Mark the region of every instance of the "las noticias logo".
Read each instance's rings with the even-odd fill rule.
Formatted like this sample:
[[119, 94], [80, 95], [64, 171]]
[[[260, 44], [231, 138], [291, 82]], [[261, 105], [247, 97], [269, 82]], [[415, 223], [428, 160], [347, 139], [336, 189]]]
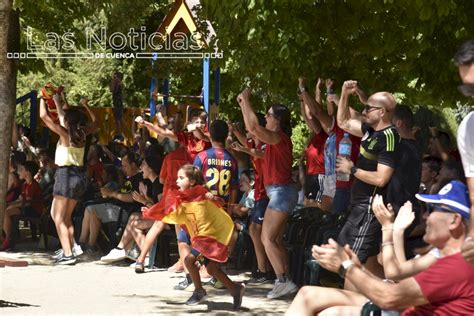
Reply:
[[[171, 59], [182, 58], [182, 59], [223, 58], [223, 53], [218, 51], [216, 45], [213, 53], [205, 52], [201, 51], [207, 47], [205, 42], [201, 33], [194, 32], [188, 36], [188, 34], [180, 32], [173, 33], [173, 36], [169, 36], [156, 32], [149, 34], [146, 33], [146, 27], [141, 27], [139, 31], [131, 27], [127, 33], [115, 32], [108, 35], [105, 26], [98, 31], [90, 29], [86, 29], [85, 37], [86, 39], [86, 49], [78, 52], [76, 47], [75, 36], [73, 32], [68, 32], [61, 34], [52, 32], [46, 33], [46, 40], [42, 43], [34, 43], [33, 38], [33, 29], [27, 26], [27, 52], [21, 52], [7, 53], [7, 58], [12, 59], [53, 59], [72, 58], [91, 59], [95, 58], [144, 59]], [[106, 52], [107, 50], [120, 51], [126, 49], [131, 52], [119, 53]]]

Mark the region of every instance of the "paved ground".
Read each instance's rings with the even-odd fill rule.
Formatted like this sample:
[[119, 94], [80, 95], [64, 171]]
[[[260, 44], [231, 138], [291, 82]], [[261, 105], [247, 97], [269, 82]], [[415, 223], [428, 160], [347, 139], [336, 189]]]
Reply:
[[[232, 311], [232, 299], [226, 290], [207, 289], [209, 298], [201, 305], [189, 307], [183, 304], [191, 294], [191, 292], [176, 291], [171, 288], [180, 281], [182, 274], [169, 273], [163, 269], [136, 275], [133, 269], [128, 267], [129, 262], [118, 266], [101, 265], [95, 262], [81, 262], [73, 266], [54, 266], [49, 258], [51, 253], [31, 252], [5, 253], [0, 251], [0, 256], [28, 260], [29, 266], [25, 268], [0, 267], [0, 315], [7, 315], [125, 315], [139, 315], [146, 314], [169, 315], [193, 314], [198, 315], [219, 315], [238, 314]], [[283, 314], [292, 299], [266, 300], [266, 293], [270, 290], [271, 284], [257, 287], [247, 287], [240, 314], [247, 315], [258, 315]], [[235, 273], [231, 278], [240, 282], [249, 276]]]

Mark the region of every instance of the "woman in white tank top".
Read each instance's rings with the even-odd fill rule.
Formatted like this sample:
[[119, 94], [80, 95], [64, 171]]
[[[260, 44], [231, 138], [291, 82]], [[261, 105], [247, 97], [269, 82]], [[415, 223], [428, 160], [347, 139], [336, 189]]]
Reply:
[[96, 117], [89, 108], [86, 101], [81, 102], [91, 119], [91, 124], [87, 126], [81, 126], [81, 114], [80, 110], [69, 108], [63, 111], [61, 101], [61, 97], [57, 93], [54, 97], [61, 124], [56, 124], [48, 114], [45, 101], [41, 98], [40, 107], [40, 116], [46, 126], [53, 132], [60, 136], [56, 149], [55, 162], [59, 167], [56, 173], [53, 191], [53, 200], [51, 208], [51, 215], [56, 227], [62, 249], [58, 251], [55, 257], [57, 264], [74, 264], [76, 260], [75, 256], [83, 253], [79, 246], [74, 244], [74, 231], [72, 223], [72, 213], [78, 201], [87, 188], [87, 180], [83, 166], [86, 136], [96, 131], [98, 127]]

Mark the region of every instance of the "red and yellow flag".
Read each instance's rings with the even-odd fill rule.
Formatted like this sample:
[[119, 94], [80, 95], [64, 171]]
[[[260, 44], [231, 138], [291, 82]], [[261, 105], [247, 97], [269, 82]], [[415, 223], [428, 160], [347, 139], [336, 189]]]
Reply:
[[219, 262], [226, 262], [228, 258], [228, 247], [234, 228], [234, 224], [231, 218], [221, 205], [215, 202], [206, 199], [205, 195], [208, 191], [204, 186], [196, 186], [188, 190], [183, 191], [171, 190], [168, 193], [159, 203], [154, 205], [150, 209], [142, 208], [143, 217], [150, 219], [160, 220], [166, 223], [173, 224], [184, 224], [190, 234], [192, 247], [198, 251], [206, 258]]

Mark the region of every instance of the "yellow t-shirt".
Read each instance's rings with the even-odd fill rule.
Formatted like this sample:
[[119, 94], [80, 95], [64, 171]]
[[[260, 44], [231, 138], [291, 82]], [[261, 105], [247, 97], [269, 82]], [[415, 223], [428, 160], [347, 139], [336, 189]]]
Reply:
[[55, 158], [55, 164], [60, 167], [65, 166], [75, 166], [82, 167], [83, 165], [84, 155], [85, 151], [85, 147], [74, 147], [70, 146], [70, 147], [63, 146], [58, 142], [56, 147]]

